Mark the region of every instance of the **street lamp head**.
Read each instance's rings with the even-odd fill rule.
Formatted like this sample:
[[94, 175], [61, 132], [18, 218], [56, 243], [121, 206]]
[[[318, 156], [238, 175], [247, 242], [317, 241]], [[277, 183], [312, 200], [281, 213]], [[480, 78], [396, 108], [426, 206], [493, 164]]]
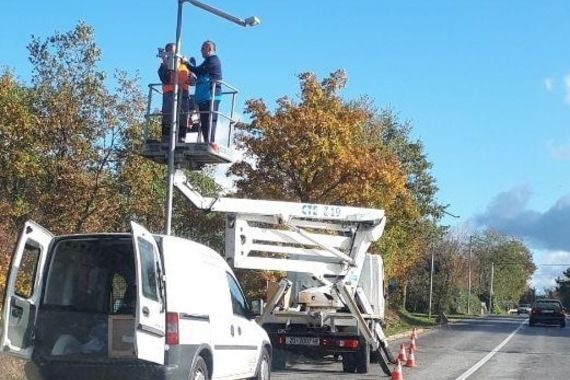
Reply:
[[258, 17], [254, 16], [253, 16], [246, 18], [244, 21], [246, 26], [247, 26], [253, 27], [258, 25], [262, 22], [261, 21]]

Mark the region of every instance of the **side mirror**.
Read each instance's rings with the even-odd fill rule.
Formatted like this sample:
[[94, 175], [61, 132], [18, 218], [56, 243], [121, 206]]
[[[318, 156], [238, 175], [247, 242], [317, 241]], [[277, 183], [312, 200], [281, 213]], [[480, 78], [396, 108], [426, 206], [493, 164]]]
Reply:
[[257, 299], [259, 300], [255, 300], [251, 301], [251, 310], [254, 316], [258, 316], [262, 314], [263, 314], [265, 304], [263, 300], [261, 299]]

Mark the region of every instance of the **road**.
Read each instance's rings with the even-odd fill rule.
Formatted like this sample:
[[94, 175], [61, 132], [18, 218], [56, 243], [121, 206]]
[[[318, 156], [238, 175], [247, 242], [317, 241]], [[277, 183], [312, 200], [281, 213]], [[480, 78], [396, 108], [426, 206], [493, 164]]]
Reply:
[[[465, 380], [512, 379], [522, 380], [529, 379], [570, 379], [570, 327], [544, 326], [529, 327], [526, 317], [512, 317], [495, 317], [468, 319], [435, 329], [419, 337], [417, 343], [416, 368], [404, 368], [403, 375], [404, 380], [435, 379]], [[344, 374], [340, 363], [330, 361], [322, 363], [306, 362], [301, 361], [290, 366], [287, 370], [272, 373], [273, 380], [322, 379], [330, 380], [337, 379], [350, 380], [390, 378], [384, 375], [377, 364], [371, 364], [372, 370], [368, 375]], [[399, 340], [391, 343], [392, 350], [396, 351], [400, 344], [407, 340]]]

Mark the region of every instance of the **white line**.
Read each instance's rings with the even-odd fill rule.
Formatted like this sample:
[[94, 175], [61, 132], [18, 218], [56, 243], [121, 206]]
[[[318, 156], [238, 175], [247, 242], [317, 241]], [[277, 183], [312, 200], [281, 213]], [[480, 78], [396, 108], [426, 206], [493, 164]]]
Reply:
[[488, 361], [508, 343], [512, 338], [523, 326], [527, 320], [525, 320], [506, 338], [496, 347], [483, 358], [463, 374], [455, 380], [466, 380], [481, 367]]

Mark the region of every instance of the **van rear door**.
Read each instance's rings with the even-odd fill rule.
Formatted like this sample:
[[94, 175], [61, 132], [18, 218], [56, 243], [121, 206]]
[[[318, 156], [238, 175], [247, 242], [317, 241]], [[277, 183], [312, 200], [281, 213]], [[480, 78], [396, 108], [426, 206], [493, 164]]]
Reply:
[[53, 238], [51, 233], [32, 221], [25, 222], [25, 224], [12, 257], [12, 262], [6, 289], [3, 309], [3, 318], [1, 340], [2, 352], [25, 359], [30, 359], [33, 351], [33, 340], [35, 319], [41, 293], [42, 281], [47, 251]]
[[164, 364], [165, 346], [165, 310], [164, 289], [162, 265], [157, 245], [151, 233], [135, 222], [131, 222], [135, 260], [137, 291], [136, 326], [135, 337], [135, 349], [137, 358], [159, 364]]

